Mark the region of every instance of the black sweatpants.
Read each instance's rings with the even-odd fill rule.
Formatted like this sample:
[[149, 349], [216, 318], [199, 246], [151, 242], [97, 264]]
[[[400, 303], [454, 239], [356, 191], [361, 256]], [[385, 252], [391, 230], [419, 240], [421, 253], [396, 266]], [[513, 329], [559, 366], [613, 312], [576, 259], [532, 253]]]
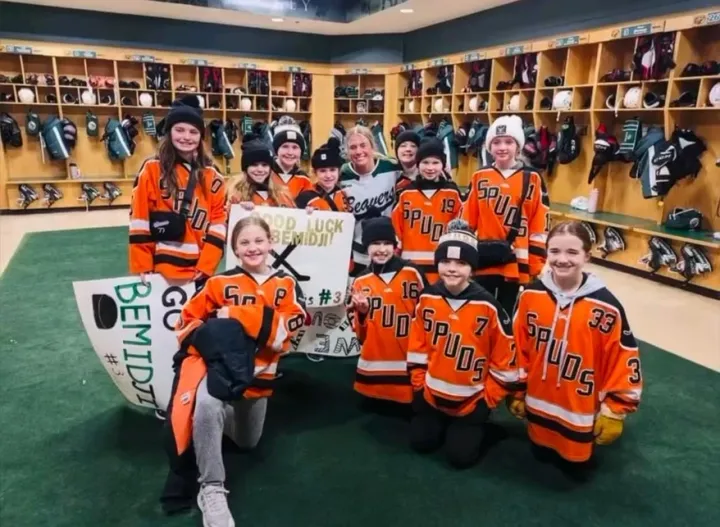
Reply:
[[520, 286], [518, 282], [510, 282], [505, 280], [504, 277], [497, 275], [481, 275], [474, 277], [475, 281], [497, 299], [509, 316], [513, 316], [515, 306], [519, 291]]
[[579, 483], [584, 483], [591, 479], [598, 466], [597, 457], [594, 455], [586, 461], [580, 462], [574, 462], [565, 459], [552, 449], [538, 445], [530, 441], [530, 446], [533, 457], [539, 462], [549, 464], [560, 470], [567, 478]]
[[448, 462], [456, 468], [467, 468], [475, 464], [480, 456], [482, 443], [485, 436], [485, 425], [491, 412], [484, 401], [480, 401], [474, 411], [467, 416], [459, 417], [453, 417], [438, 410], [427, 403], [420, 392], [412, 403], [415, 414], [411, 421], [411, 435], [410, 439], [412, 447], [420, 453], [428, 453], [434, 451], [443, 446]]

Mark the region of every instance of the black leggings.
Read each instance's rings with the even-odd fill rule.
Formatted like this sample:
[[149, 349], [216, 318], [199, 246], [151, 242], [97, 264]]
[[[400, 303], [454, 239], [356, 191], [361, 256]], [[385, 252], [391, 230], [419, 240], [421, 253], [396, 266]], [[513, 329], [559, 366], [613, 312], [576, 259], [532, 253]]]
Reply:
[[444, 445], [445, 454], [449, 463], [456, 468], [467, 468], [475, 464], [480, 458], [481, 448], [485, 434], [485, 427], [490, 411], [484, 401], [480, 401], [474, 411], [467, 416], [459, 417], [450, 416], [432, 407], [422, 398], [418, 396], [414, 404], [415, 414], [411, 422], [411, 444], [414, 449], [422, 454], [434, 451]]
[[484, 288], [495, 297], [505, 310], [508, 315], [513, 316], [515, 305], [518, 295], [520, 286], [518, 282], [510, 282], [505, 280], [504, 277], [496, 275], [481, 275], [474, 278], [477, 283]]

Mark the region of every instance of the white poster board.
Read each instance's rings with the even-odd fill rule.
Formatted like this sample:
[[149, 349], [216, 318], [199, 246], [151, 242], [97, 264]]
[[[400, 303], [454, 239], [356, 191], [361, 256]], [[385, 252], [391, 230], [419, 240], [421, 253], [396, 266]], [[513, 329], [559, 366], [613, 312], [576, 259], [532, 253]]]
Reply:
[[172, 359], [178, 348], [177, 339], [173, 329], [182, 306], [195, 292], [195, 284], [175, 285], [167, 281], [159, 274], [148, 276], [148, 284], [144, 286], [136, 276], [73, 283], [76, 301], [85, 330], [96, 354], [116, 386], [129, 402], [144, 407], [166, 409], [169, 402], [174, 374], [172, 370]]
[[274, 269], [281, 269], [295, 277], [303, 291], [309, 308], [337, 306], [344, 303], [350, 261], [355, 220], [352, 214], [327, 211], [314, 211], [310, 214], [304, 210], [261, 206], [249, 211], [238, 205], [233, 205], [230, 210], [226, 252], [226, 269], [232, 269], [238, 265], [232, 246], [233, 230], [239, 220], [250, 215], [258, 215], [268, 223], [272, 232], [273, 244], [269, 264]]

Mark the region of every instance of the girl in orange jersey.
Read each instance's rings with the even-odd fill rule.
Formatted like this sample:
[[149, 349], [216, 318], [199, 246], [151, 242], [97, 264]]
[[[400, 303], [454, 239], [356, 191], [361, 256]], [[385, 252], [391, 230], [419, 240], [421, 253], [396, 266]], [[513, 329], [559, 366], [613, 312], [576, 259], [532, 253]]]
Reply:
[[250, 210], [257, 206], [263, 206], [296, 207], [293, 198], [287, 187], [273, 178], [271, 172], [271, 165], [273, 161], [271, 153], [265, 144], [254, 134], [248, 134], [243, 137], [241, 163], [242, 173], [230, 182], [228, 199], [231, 204], [239, 204], [245, 208]]
[[363, 402], [368, 409], [384, 412], [407, 412], [410, 408], [400, 409], [386, 402], [409, 404], [412, 400], [412, 389], [407, 368], [407, 350], [410, 327], [418, 296], [426, 284], [423, 274], [410, 263], [395, 256], [396, 236], [390, 219], [382, 217], [368, 220], [363, 231], [363, 242], [372, 263], [354, 279], [350, 309], [355, 311], [353, 322], [355, 332], [362, 345], [361, 352], [357, 367], [354, 389], [366, 398]]
[[[254, 215], [239, 221], [233, 229], [231, 243], [239, 262], [239, 267], [210, 278], [183, 308], [177, 326], [180, 349], [175, 358], [176, 377], [169, 412], [169, 420], [173, 439], [169, 442], [171, 469], [162, 500], [167, 512], [186, 507], [196, 478], [200, 485], [197, 502], [203, 514], [204, 525], [228, 527], [234, 525], [226, 500], [225, 475], [221, 449], [227, 403], [233, 406], [235, 438], [244, 447], [254, 448], [262, 434], [268, 398], [271, 394], [279, 355], [288, 350], [290, 337], [303, 325], [306, 315], [302, 292], [292, 276], [270, 268], [266, 262], [271, 245], [271, 232], [266, 222]], [[237, 321], [241, 339], [235, 338], [232, 342], [249, 339], [248, 347], [254, 355], [254, 379], [245, 392], [221, 399], [215, 397], [228, 383], [210, 382], [217, 377], [216, 369], [210, 370], [202, 343], [209, 340], [201, 332], [214, 317]], [[236, 350], [218, 350], [213, 354], [222, 356], [220, 372], [234, 371], [240, 361]], [[230, 335], [220, 334], [220, 338], [228, 342]]]
[[140, 275], [144, 284], [148, 274], [158, 273], [168, 279], [183, 281], [202, 280], [213, 274], [223, 255], [226, 236], [225, 182], [223, 177], [214, 167], [203, 142], [205, 127], [197, 96], [189, 95], [174, 102], [165, 120], [165, 134], [160, 143], [157, 156], [147, 159], [143, 164], [134, 183], [131, 201], [129, 237], [129, 267], [131, 273]]
[[307, 147], [305, 139], [298, 125], [294, 123], [278, 124], [274, 129], [273, 148], [276, 154], [271, 166], [273, 183], [279, 187], [284, 186], [294, 201], [302, 191], [312, 189], [312, 183], [306, 172], [299, 167], [301, 156]]
[[545, 246], [549, 205], [542, 178], [537, 172], [525, 166], [519, 157], [525, 142], [522, 120], [516, 115], [498, 117], [491, 125], [486, 136], [486, 147], [494, 159], [494, 163], [477, 171], [472, 177], [468, 194], [462, 210], [462, 217], [471, 227], [480, 241], [480, 258], [476, 281], [498, 299], [508, 313], [512, 313], [520, 286], [527, 284], [542, 271], [545, 260]]
[[622, 306], [597, 276], [583, 270], [590, 257], [591, 241], [585, 229], [577, 222], [563, 222], [554, 227], [548, 237], [548, 270], [520, 294], [514, 320], [514, 330], [521, 366], [527, 370], [527, 391], [516, 394], [508, 400], [511, 412], [518, 417], [527, 419], [529, 436], [535, 453], [541, 460], [553, 460], [571, 476], [587, 477], [595, 445], [609, 445], [621, 435], [626, 415], [636, 410], [641, 398], [643, 380], [638, 348]]
[[444, 170], [446, 158], [442, 142], [434, 138], [423, 140], [417, 152], [416, 159], [420, 176], [399, 192], [398, 199], [392, 213], [392, 219], [399, 241], [402, 258], [410, 261], [420, 268], [431, 283], [437, 281], [437, 271], [434, 261], [434, 252], [441, 235], [445, 232], [447, 224], [459, 215], [462, 204], [461, 196], [456, 184], [446, 178]]
[[435, 253], [440, 280], [423, 291], [419, 298], [411, 330], [407, 358], [414, 393], [412, 406], [415, 414], [411, 422], [411, 445], [421, 453], [433, 451], [443, 445], [450, 465], [465, 469], [478, 461], [489, 415], [523, 379], [515, 360], [510, 318], [496, 299], [471, 279], [478, 256], [477, 241], [464, 222], [456, 219], [441, 238]]
[[342, 212], [352, 212], [347, 199], [338, 184], [340, 169], [344, 162], [340, 153], [340, 141], [332, 136], [325, 145], [323, 145], [314, 152], [311, 161], [317, 183], [310, 189], [302, 191], [298, 196], [296, 202], [298, 208], [307, 209], [309, 213], [314, 210], [320, 210]]

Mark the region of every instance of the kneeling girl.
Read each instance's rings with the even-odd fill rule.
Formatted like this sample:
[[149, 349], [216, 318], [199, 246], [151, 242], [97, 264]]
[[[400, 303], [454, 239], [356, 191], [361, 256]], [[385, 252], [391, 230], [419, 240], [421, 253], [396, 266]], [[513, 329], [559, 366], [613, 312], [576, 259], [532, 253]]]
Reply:
[[469, 467], [479, 459], [486, 424], [491, 412], [524, 379], [516, 364], [510, 318], [496, 299], [471, 279], [478, 257], [477, 240], [464, 222], [455, 219], [440, 239], [435, 255], [440, 279], [420, 295], [410, 335], [408, 362], [412, 380], [414, 417], [411, 423], [411, 444], [418, 452], [429, 452], [444, 445], [449, 464], [459, 468]]
[[[271, 232], [266, 222], [255, 215], [239, 220], [232, 232], [231, 243], [240, 264], [234, 269], [210, 278], [183, 308], [176, 329], [181, 350], [175, 356], [176, 376], [169, 412], [172, 433], [171, 456], [171, 473], [163, 500], [167, 510], [194, 486], [188, 477], [196, 478], [200, 485], [197, 501], [206, 526], [232, 527], [234, 523], [226, 502], [225, 475], [221, 447], [226, 418], [226, 402], [234, 407], [235, 440], [245, 447], [254, 448], [262, 434], [268, 397], [272, 394], [272, 384], [280, 355], [288, 350], [290, 337], [304, 324], [306, 314], [303, 295], [295, 279], [281, 271], [274, 271], [265, 263], [271, 246]], [[218, 393], [226, 393], [219, 387], [232, 386], [233, 375], [249, 375], [235, 350], [238, 333], [254, 356], [254, 371], [249, 372], [253, 382], [242, 392], [219, 400]], [[238, 323], [224, 333], [207, 337], [207, 329], [214, 318], [234, 320]], [[213, 366], [217, 360], [220, 364], [220, 378]], [[217, 346], [218, 337], [227, 347]], [[213, 357], [204, 352], [212, 348]]]

